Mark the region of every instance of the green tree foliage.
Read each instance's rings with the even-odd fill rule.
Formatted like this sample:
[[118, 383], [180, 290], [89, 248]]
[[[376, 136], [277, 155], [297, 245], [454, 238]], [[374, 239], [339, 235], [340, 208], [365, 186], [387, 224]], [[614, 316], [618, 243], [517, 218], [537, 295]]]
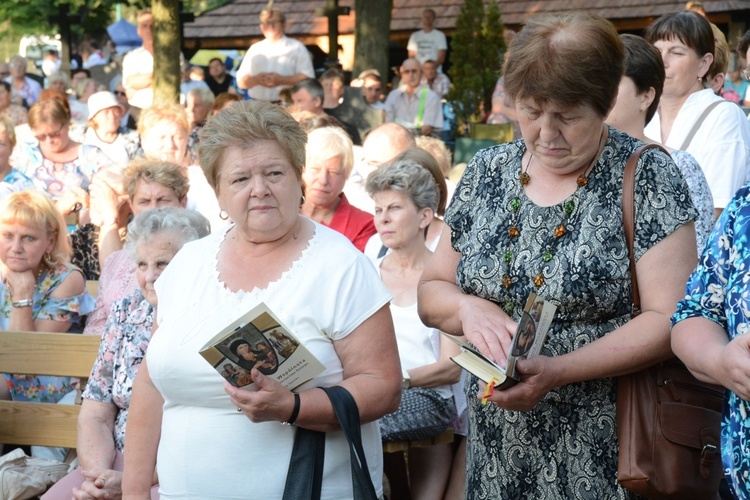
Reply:
[[448, 100], [452, 102], [459, 126], [459, 133], [464, 132], [469, 123], [481, 121], [485, 112], [490, 110], [492, 92], [501, 73], [502, 58], [505, 48], [503, 33], [503, 26], [498, 6], [495, 0], [491, 0], [486, 8], [482, 0], [465, 0], [456, 23], [456, 30], [451, 41], [451, 66], [449, 74], [453, 84], [452, 89], [448, 95]]
[[0, 2], [0, 19], [8, 21], [6, 34], [14, 35], [35, 34], [50, 34], [58, 31], [58, 24], [59, 4], [66, 4], [70, 14], [64, 22], [69, 23], [75, 35], [80, 38], [85, 34], [103, 33], [107, 25], [114, 21], [114, 6], [118, 3], [140, 3], [138, 2], [126, 2], [114, 0], [5, 0]]

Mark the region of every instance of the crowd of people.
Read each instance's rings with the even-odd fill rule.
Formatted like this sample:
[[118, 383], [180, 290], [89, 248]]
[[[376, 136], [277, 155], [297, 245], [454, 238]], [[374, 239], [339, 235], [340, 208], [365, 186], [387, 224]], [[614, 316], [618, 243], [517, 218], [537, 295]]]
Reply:
[[[54, 58], [44, 61], [45, 86], [26, 75], [26, 59], [13, 57], [0, 93], [0, 329], [81, 333], [102, 338], [97, 360], [85, 386], [75, 379], [4, 374], [0, 398], [70, 405], [82, 390], [77, 449], [80, 466], [55, 485], [43, 498], [282, 498], [297, 428], [327, 432], [321, 498], [352, 498], [349, 446], [323, 387], [340, 385], [357, 401], [363, 449], [377, 496], [385, 495], [383, 442], [433, 439], [452, 430], [454, 442], [410, 449], [407, 460], [411, 498], [628, 498], [632, 495], [617, 482], [616, 379], [677, 355], [699, 379], [728, 389], [720, 436], [725, 479], [721, 495], [750, 499], [750, 440], [746, 434], [750, 379], [747, 333], [750, 315], [746, 289], [750, 162], [750, 120], [722, 89], [742, 87], [728, 71], [729, 43], [701, 13], [688, 10], [659, 17], [640, 36], [619, 34], [607, 19], [584, 13], [530, 16], [518, 32], [506, 32], [508, 47], [488, 123], [513, 123], [515, 140], [479, 151], [457, 185], [447, 179], [452, 155], [440, 136], [444, 123], [442, 102], [452, 84], [443, 71], [448, 47], [431, 8], [423, 11], [422, 28], [411, 36], [395, 89], [375, 70], [364, 71], [348, 86], [344, 72], [332, 67], [317, 77], [305, 45], [285, 35], [285, 14], [269, 6], [259, 15], [263, 40], [251, 46], [235, 74], [217, 57], [204, 70], [182, 64], [182, 104], [153, 102], [153, 15], [146, 9], [136, 18], [143, 46], [125, 55], [121, 74], [101, 83], [90, 70], [109, 61], [97, 42], [85, 42], [79, 67], [67, 78]], [[503, 367], [527, 298], [533, 293], [555, 304], [557, 311], [540, 355], [516, 361], [520, 382], [496, 391], [451, 361], [461, 348], [446, 336], [457, 336]], [[215, 334], [261, 303], [282, 319], [295, 340], [270, 328], [263, 339], [234, 337], [224, 358], [212, 366], [198, 353]], [[635, 256], [642, 313], [633, 317], [631, 270], [621, 205], [625, 164], [643, 143], [663, 144], [640, 155], [635, 176]], [[323, 364], [324, 370], [295, 388], [282, 385], [277, 376], [300, 344]], [[354, 120], [346, 109], [358, 99], [372, 119]], [[86, 292], [85, 280], [99, 280], [96, 298]], [[748, 55], [750, 32], [739, 40], [738, 52]], [[61, 450], [38, 449], [39, 455], [60, 457]]]

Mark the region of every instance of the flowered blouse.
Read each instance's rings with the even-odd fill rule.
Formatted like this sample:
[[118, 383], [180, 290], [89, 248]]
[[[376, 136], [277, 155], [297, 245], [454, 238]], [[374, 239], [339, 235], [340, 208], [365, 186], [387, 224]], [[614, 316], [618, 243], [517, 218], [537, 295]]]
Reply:
[[[736, 194], [728, 206], [724, 209], [711, 234], [698, 265], [690, 277], [686, 287], [686, 297], [678, 303], [676, 312], [672, 317], [672, 325], [692, 317], [702, 317], [717, 323], [727, 332], [730, 340], [750, 332], [750, 297], [748, 293], [750, 278], [750, 185], [744, 185]], [[721, 433], [721, 445], [724, 470], [737, 498], [750, 498], [750, 404], [731, 391], [727, 391], [724, 404]]]
[[[55, 269], [44, 272], [38, 278], [33, 297], [33, 319], [47, 319], [71, 323], [71, 332], [81, 332], [82, 316], [89, 313], [93, 309], [94, 299], [87, 293], [65, 298], [56, 298], [50, 296], [56, 289], [68, 276], [72, 272], [81, 272], [70, 264], [60, 264]], [[8, 374], [3, 374], [10, 389], [13, 400], [57, 403], [70, 389], [70, 377], [34, 376], [27, 376], [23, 378], [18, 378]], [[10, 292], [0, 279], [0, 329], [7, 330], [9, 325], [12, 308]]]
[[698, 215], [695, 220], [695, 228], [698, 256], [702, 253], [714, 223], [714, 204], [709, 185], [701, 168], [696, 159], [685, 151], [677, 150], [670, 153], [676, 165], [680, 170], [688, 186], [693, 204], [698, 211]]
[[139, 289], [136, 292], [113, 303], [97, 358], [83, 395], [84, 398], [106, 403], [113, 403], [119, 408], [114, 427], [114, 438], [116, 449], [122, 452], [124, 447], [125, 430], [133, 383], [141, 362], [145, 356], [150, 339], [154, 318], [155, 308], [148, 303]]
[[103, 167], [112, 164], [109, 159], [98, 147], [87, 145], [80, 146], [79, 155], [75, 160], [62, 164], [56, 163], [44, 157], [38, 145], [29, 143], [20, 144], [20, 154], [13, 158], [13, 166], [26, 175], [31, 178], [36, 188], [48, 194], [53, 200], [57, 200], [69, 188], [81, 188], [88, 190], [93, 174]]

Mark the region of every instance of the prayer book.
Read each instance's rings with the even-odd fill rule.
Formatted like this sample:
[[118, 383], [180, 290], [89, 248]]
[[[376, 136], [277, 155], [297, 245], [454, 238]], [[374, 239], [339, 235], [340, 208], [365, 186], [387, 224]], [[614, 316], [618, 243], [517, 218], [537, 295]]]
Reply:
[[254, 368], [277, 381], [287, 388], [293, 390], [323, 372], [324, 366], [299, 340], [264, 303], [260, 303], [218, 333], [201, 348], [199, 353], [222, 377], [235, 387], [254, 388], [250, 372]]
[[489, 385], [494, 385], [494, 389], [505, 389], [516, 384], [521, 378], [516, 367], [517, 360], [539, 355], [545, 340], [556, 310], [556, 306], [532, 293], [527, 300], [522, 317], [511, 342], [510, 351], [505, 368], [487, 358], [474, 347], [447, 334], [442, 334], [461, 346], [461, 351], [458, 355], [451, 357], [454, 362]]

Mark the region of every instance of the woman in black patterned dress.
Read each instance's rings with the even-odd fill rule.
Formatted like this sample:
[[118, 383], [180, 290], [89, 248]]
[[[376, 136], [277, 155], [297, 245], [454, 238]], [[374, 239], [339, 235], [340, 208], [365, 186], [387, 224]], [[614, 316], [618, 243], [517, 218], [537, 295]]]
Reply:
[[532, 17], [513, 41], [504, 68], [506, 88], [518, 110], [522, 139], [480, 151], [469, 164], [444, 220], [449, 225], [422, 277], [419, 294], [420, 315], [426, 324], [456, 335], [463, 335], [484, 353], [502, 364], [526, 299], [532, 291], [557, 304], [557, 313], [541, 355], [518, 363], [522, 381], [510, 389], [495, 392], [486, 406], [479, 402], [483, 386], [473, 376], [467, 385], [470, 413], [470, 431], [467, 461], [467, 498], [608, 498], [626, 498], [628, 493], [616, 483], [617, 447], [615, 419], [616, 377], [645, 367], [670, 356], [669, 320], [696, 260], [693, 221], [696, 213], [685, 182], [669, 156], [651, 149], [643, 154], [636, 172], [635, 253], [643, 313], [630, 322], [631, 289], [628, 250], [623, 232], [621, 202], [623, 169], [632, 152], [643, 143], [603, 124], [614, 102], [623, 70], [623, 47], [613, 26], [605, 19], [580, 12], [567, 15]]

